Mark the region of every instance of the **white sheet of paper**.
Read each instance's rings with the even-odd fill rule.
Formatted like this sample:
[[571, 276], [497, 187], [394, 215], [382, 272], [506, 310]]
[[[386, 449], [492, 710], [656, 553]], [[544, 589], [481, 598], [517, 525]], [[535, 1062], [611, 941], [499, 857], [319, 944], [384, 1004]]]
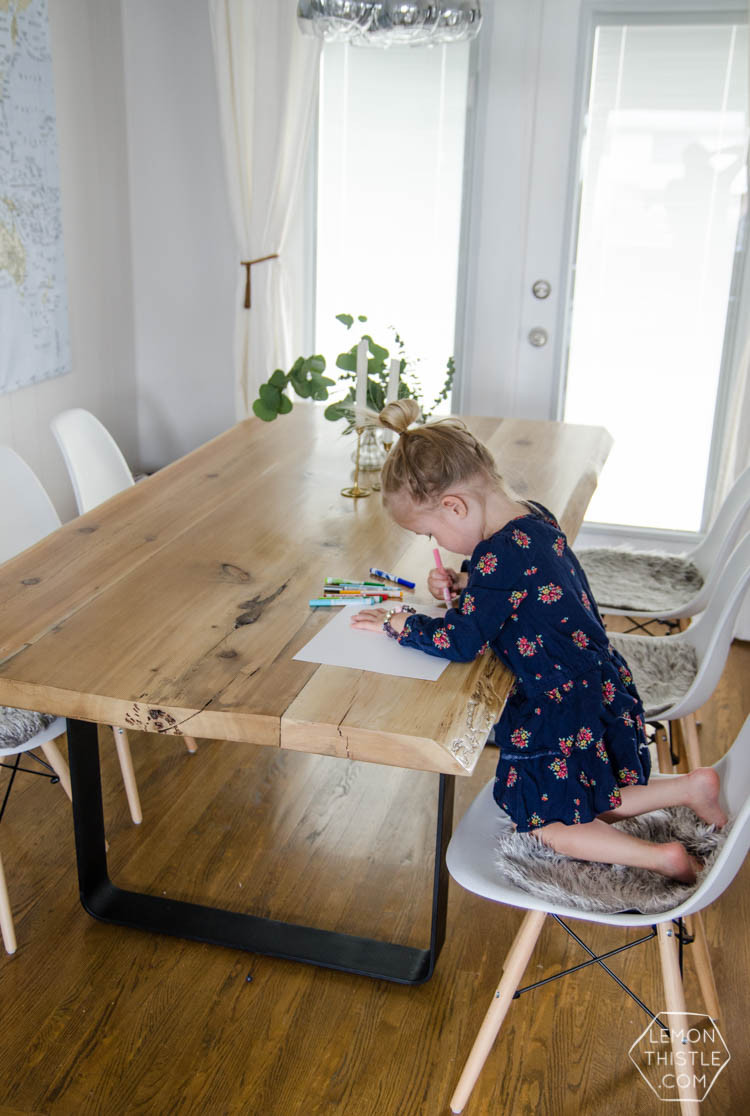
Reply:
[[[422, 651], [399, 645], [395, 640], [371, 631], [354, 629], [350, 624], [350, 617], [364, 606], [360, 603], [336, 609], [330, 622], [293, 657], [297, 660], [372, 671], [383, 674], [433, 681], [437, 680], [448, 665], [449, 660], [430, 656]], [[433, 616], [440, 616], [444, 611], [434, 603], [422, 604], [414, 602], [418, 611]]]

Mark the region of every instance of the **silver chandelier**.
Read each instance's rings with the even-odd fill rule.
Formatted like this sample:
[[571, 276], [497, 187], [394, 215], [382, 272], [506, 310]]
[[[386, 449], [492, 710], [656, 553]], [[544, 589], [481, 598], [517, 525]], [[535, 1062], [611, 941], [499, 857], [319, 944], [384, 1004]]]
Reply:
[[299, 0], [297, 12], [299, 26], [303, 32], [330, 41], [346, 41], [356, 45], [383, 47], [402, 44], [425, 45], [463, 41], [474, 38], [478, 34], [482, 19], [479, 0], [338, 0]]

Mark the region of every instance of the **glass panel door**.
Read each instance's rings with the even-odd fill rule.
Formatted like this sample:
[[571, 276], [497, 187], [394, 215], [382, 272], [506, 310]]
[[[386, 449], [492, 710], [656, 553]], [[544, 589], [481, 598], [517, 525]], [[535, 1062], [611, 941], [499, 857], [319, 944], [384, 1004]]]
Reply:
[[747, 27], [739, 22], [633, 22], [622, 18], [596, 26], [579, 182], [580, 200], [564, 411], [566, 421], [604, 424], [616, 442], [586, 516], [590, 520], [627, 525], [696, 531], [700, 528], [734, 254], [746, 180], [747, 106]]

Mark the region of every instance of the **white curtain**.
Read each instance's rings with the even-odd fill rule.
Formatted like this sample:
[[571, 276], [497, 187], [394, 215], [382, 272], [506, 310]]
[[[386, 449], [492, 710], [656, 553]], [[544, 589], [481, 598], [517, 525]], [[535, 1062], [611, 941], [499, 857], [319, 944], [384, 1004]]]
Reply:
[[[290, 284], [290, 263], [285, 255], [287, 237], [301, 179], [317, 97], [321, 42], [298, 31], [295, 0], [209, 0], [214, 54], [231, 211], [238, 241], [235, 347], [237, 417], [247, 417], [259, 385], [278, 367], [287, 369], [298, 353], [292, 351]], [[244, 307], [246, 270], [240, 263], [278, 253], [278, 257], [251, 267], [251, 309]]]

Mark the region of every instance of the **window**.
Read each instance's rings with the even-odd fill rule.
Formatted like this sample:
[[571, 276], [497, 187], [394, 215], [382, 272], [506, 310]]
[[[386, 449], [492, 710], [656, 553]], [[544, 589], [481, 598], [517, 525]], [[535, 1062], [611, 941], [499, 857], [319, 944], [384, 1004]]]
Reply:
[[581, 194], [564, 418], [568, 421], [605, 424], [616, 441], [589, 510], [588, 519], [628, 525], [696, 531], [700, 528], [738, 224], [746, 186], [745, 163], [747, 132], [747, 28], [738, 22], [625, 22], [622, 18], [596, 28], [580, 177]]
[[422, 383], [426, 407], [431, 405], [444, 383], [447, 358], [453, 353], [469, 43], [424, 48], [392, 47], [385, 51], [332, 43], [324, 45], [322, 61], [317, 175], [316, 348], [330, 361], [353, 341], [335, 317], [341, 313], [368, 315], [365, 329], [377, 341], [391, 335], [389, 327], [397, 328]]

